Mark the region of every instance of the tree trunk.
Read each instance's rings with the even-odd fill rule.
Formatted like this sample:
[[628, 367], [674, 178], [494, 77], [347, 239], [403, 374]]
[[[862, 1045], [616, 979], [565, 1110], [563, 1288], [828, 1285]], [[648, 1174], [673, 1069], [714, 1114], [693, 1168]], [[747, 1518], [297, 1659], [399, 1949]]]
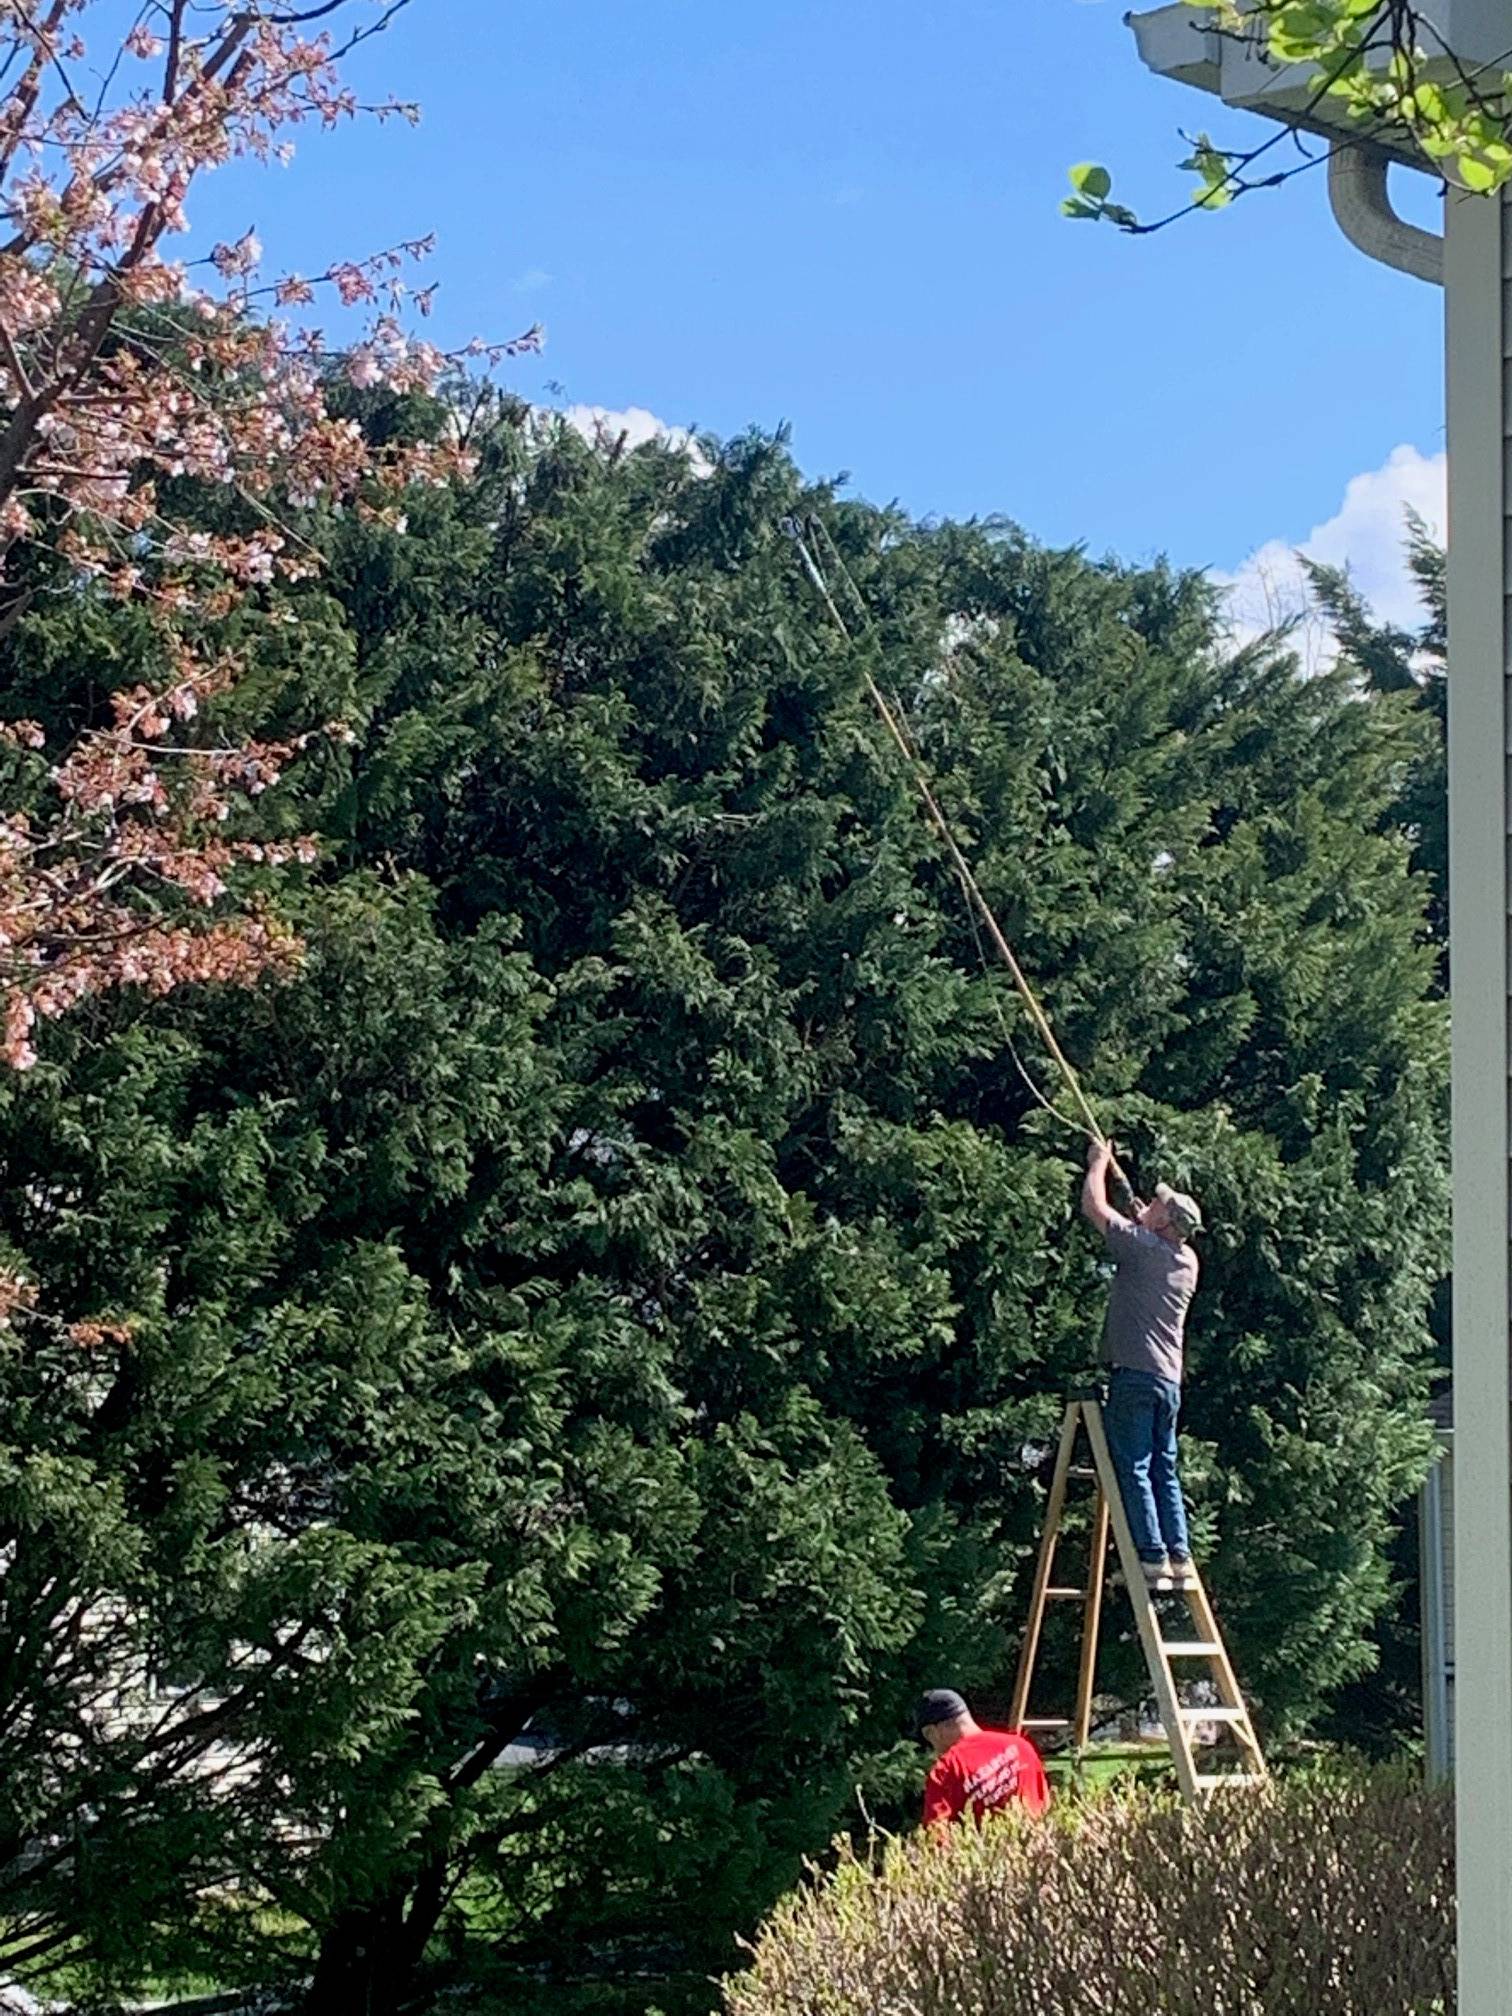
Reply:
[[355, 1911], [342, 1914], [327, 1930], [321, 1942], [314, 1976], [304, 2005], [310, 2016], [326, 2010], [333, 2016], [379, 2016], [379, 2011], [393, 2007], [389, 2001], [378, 1999], [380, 1982], [385, 1996], [391, 1984], [382, 1962], [386, 1930], [377, 1911]]
[[[449, 1807], [435, 1817], [423, 1859], [381, 1896], [339, 1913], [322, 1936], [314, 1976], [303, 2006], [306, 2016], [398, 2016], [411, 2007], [425, 1954], [445, 1909], [453, 1811]], [[491, 1768], [511, 1740], [555, 1691], [548, 1679], [538, 1676], [532, 1683], [491, 1703], [487, 1712], [492, 1728], [447, 1776], [446, 1787], [454, 1795], [471, 1787]]]
[[440, 1920], [445, 1888], [445, 1859], [443, 1855], [424, 1867], [405, 1889], [395, 1891], [371, 1905], [341, 1913], [324, 1934], [304, 2006], [307, 2016], [398, 2016], [412, 2005], [425, 1952]]

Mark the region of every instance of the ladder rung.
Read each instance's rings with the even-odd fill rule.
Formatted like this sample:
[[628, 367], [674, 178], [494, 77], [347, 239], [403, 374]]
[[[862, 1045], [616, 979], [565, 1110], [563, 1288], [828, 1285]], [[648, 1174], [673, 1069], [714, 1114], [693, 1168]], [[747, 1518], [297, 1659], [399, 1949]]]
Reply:
[[1084, 1600], [1086, 1593], [1084, 1589], [1065, 1587], [1049, 1587], [1044, 1592], [1047, 1600]]
[[1071, 1726], [1068, 1718], [1026, 1718], [1019, 1726], [1025, 1730], [1051, 1730], [1067, 1728]]
[[1242, 1707], [1222, 1706], [1203, 1707], [1183, 1706], [1179, 1711], [1183, 1719], [1196, 1722], [1207, 1721], [1234, 1724], [1249, 1721], [1248, 1711]]
[[1261, 1773], [1237, 1773], [1195, 1774], [1195, 1783], [1199, 1790], [1209, 1790], [1220, 1787], [1244, 1787], [1261, 1785], [1269, 1782], [1267, 1776]]
[[1069, 1477], [1079, 1480], [1097, 1480], [1098, 1473], [1094, 1466], [1084, 1465], [1072, 1466], [1068, 1472]]
[[1221, 1644], [1215, 1641], [1191, 1640], [1187, 1641], [1162, 1641], [1161, 1649], [1167, 1658], [1209, 1658], [1220, 1656], [1223, 1650]]

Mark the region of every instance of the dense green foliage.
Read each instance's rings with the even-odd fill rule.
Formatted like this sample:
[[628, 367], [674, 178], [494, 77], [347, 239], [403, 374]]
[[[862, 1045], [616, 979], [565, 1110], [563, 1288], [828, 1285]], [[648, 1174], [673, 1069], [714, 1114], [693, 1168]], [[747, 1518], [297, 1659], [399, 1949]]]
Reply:
[[1124, 2016], [1135, 2009], [1167, 2016], [1289, 2016], [1326, 2009], [1330, 2016], [1441, 2016], [1455, 2005], [1455, 1947], [1452, 1800], [1387, 1778], [1351, 1782], [1295, 1780], [1197, 1812], [1169, 1801], [1115, 1796], [1069, 1809], [1056, 1824], [997, 1823], [938, 1843], [895, 1844], [870, 1867], [854, 1859], [784, 1903], [760, 1938], [750, 1972], [726, 1986], [731, 2016], [957, 2016]]
[[[1410, 629], [1387, 621], [1371, 612], [1344, 569], [1306, 562], [1315, 601], [1328, 620], [1348, 665], [1372, 692], [1402, 694], [1414, 703], [1428, 730], [1404, 774], [1386, 819], [1411, 840], [1413, 867], [1424, 876], [1429, 889], [1428, 923], [1439, 953], [1440, 984], [1447, 990], [1449, 957], [1447, 741], [1447, 610], [1446, 555], [1422, 521], [1408, 514], [1405, 555], [1419, 591], [1422, 615]], [[1422, 1734], [1422, 1649], [1419, 1599], [1420, 1537], [1417, 1502], [1405, 1502], [1387, 1550], [1397, 1591], [1381, 1613], [1375, 1630], [1376, 1654], [1371, 1669], [1336, 1695], [1320, 1728], [1352, 1747], [1385, 1753], [1417, 1740]], [[1435, 1298], [1431, 1323], [1438, 1366], [1447, 1373], [1451, 1355], [1449, 1280], [1445, 1277]]]
[[1406, 559], [1423, 607], [1420, 622], [1410, 630], [1375, 616], [1352, 583], [1346, 570], [1315, 562], [1304, 562], [1315, 599], [1329, 622], [1347, 664], [1373, 694], [1399, 693], [1413, 699], [1432, 725], [1415, 758], [1408, 766], [1387, 818], [1413, 841], [1412, 866], [1426, 877], [1430, 892], [1428, 915], [1430, 929], [1442, 948], [1446, 979], [1448, 936], [1447, 611], [1446, 553], [1421, 519], [1409, 512], [1406, 528]]
[[[899, 696], [1004, 921], [1095, 1094], [1141, 1168], [1194, 1186], [1214, 1227], [1193, 1337], [1190, 1470], [1200, 1539], [1238, 1659], [1270, 1728], [1296, 1727], [1368, 1663], [1389, 1517], [1421, 1466], [1428, 1302], [1444, 1261], [1444, 1029], [1423, 896], [1392, 812], [1426, 731], [1410, 696], [1374, 691], [1349, 670], [1306, 681], [1276, 648], [1226, 652], [1204, 582], [1040, 549], [1000, 526], [921, 526], [802, 485], [779, 442], [736, 441], [704, 476], [667, 448], [607, 455], [499, 413], [483, 421], [477, 483], [414, 498], [408, 531], [336, 527], [328, 578], [294, 593], [282, 655], [263, 649], [246, 705], [354, 722], [355, 747], [321, 752], [269, 818], [324, 831], [328, 859], [291, 898], [309, 941], [303, 978], [252, 997], [116, 1005], [54, 1031], [37, 1073], [0, 1084], [0, 1235], [58, 1319], [129, 1318], [132, 1337], [86, 1349], [43, 1320], [20, 1325], [0, 1351], [0, 1911], [16, 1966], [77, 1946], [105, 1984], [212, 1953], [221, 1972], [314, 1974], [311, 2009], [381, 2016], [461, 1977], [516, 2009], [700, 2007], [747, 1929], [857, 1806], [911, 1812], [917, 1766], [897, 1738], [918, 1685], [1001, 1678], [1039, 1505], [1038, 1455], [1066, 1382], [1095, 1355], [1104, 1276], [1074, 1209], [1079, 1143], [1031, 1099], [998, 1020], [1041, 1067], [867, 707], [860, 654]], [[54, 601], [3, 645], [0, 703], [31, 714], [85, 707], [121, 645], [112, 615]], [[795, 509], [824, 517], [877, 618], [864, 645], [837, 637], [781, 530]], [[147, 1671], [154, 1709], [101, 1720], [101, 1691]]]

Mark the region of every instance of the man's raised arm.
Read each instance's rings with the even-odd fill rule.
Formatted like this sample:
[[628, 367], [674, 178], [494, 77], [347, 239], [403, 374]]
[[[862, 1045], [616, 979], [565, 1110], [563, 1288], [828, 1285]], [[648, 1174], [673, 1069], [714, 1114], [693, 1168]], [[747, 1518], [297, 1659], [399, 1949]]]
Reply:
[[1094, 1140], [1089, 1143], [1086, 1172], [1081, 1195], [1081, 1211], [1100, 1235], [1106, 1233], [1108, 1225], [1119, 1218], [1107, 1199], [1107, 1178], [1113, 1152], [1110, 1142]]

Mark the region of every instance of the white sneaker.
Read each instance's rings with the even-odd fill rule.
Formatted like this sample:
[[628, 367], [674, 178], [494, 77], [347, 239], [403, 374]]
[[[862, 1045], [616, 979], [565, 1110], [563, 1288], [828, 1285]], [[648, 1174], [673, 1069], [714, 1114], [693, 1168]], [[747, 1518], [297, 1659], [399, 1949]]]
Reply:
[[1141, 1567], [1147, 1589], [1152, 1592], [1165, 1592], [1171, 1590], [1174, 1586], [1172, 1565], [1163, 1559], [1158, 1562], [1141, 1562]]
[[1199, 1587], [1199, 1580], [1195, 1565], [1190, 1557], [1177, 1559], [1173, 1558], [1170, 1565], [1170, 1572], [1174, 1588], [1181, 1591], [1193, 1590]]

